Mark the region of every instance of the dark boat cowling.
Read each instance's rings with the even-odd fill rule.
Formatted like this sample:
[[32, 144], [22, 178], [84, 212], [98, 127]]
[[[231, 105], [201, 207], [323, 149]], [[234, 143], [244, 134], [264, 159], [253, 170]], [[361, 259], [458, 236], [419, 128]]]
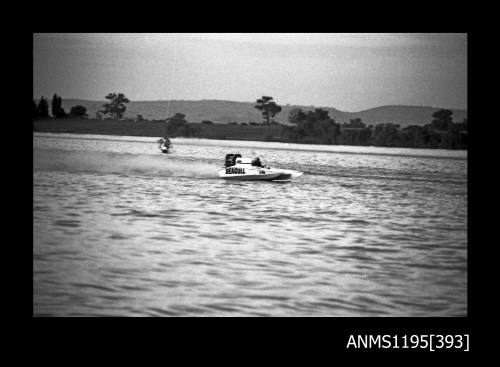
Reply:
[[240, 158], [242, 157], [241, 154], [226, 154], [225, 161], [225, 167], [227, 167], [234, 166], [236, 163], [236, 158]]

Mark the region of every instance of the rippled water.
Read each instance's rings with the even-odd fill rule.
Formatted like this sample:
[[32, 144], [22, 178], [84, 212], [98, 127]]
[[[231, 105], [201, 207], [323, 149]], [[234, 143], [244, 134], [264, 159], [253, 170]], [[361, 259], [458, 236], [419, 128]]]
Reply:
[[[465, 151], [456, 151], [301, 145], [272, 143], [173, 139], [174, 154], [160, 154], [154, 138], [35, 134], [33, 155], [34, 315], [205, 316], [467, 316], [467, 156]], [[245, 156], [259, 155], [264, 164], [303, 171], [304, 175], [290, 182], [227, 182], [216, 177], [225, 155], [237, 152]]]

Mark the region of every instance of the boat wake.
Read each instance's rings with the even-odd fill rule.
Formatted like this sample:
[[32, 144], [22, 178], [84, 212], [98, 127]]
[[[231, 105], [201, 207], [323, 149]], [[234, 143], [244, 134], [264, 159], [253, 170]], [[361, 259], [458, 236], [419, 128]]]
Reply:
[[74, 151], [51, 149], [33, 149], [33, 167], [34, 171], [93, 172], [100, 173], [109, 173], [133, 175], [155, 175], [185, 177], [206, 178], [217, 178], [218, 166], [210, 163], [188, 161], [174, 158], [172, 156], [145, 154], [115, 153], [109, 152], [83, 151]]

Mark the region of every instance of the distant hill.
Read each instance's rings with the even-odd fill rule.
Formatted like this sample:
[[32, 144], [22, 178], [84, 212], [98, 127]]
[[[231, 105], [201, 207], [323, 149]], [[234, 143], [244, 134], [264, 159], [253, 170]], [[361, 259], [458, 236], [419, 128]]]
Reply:
[[[254, 108], [255, 103], [249, 102], [239, 102], [219, 100], [201, 100], [197, 101], [181, 100], [171, 101], [133, 101], [128, 104], [125, 117], [135, 117], [140, 114], [145, 118], [151, 120], [165, 119], [167, 115], [171, 116], [177, 112], [185, 114], [188, 122], [199, 122], [203, 120], [209, 120], [217, 123], [261, 121], [262, 119], [260, 112]], [[357, 112], [344, 112], [331, 107], [319, 107], [329, 111], [329, 115], [338, 122], [348, 122], [351, 119], [360, 117], [365, 124], [374, 124], [392, 122], [405, 127], [409, 125], [424, 125], [431, 121], [433, 113], [439, 109], [435, 107], [419, 106], [382, 106]], [[102, 108], [104, 101], [95, 101], [72, 99], [63, 99], [63, 108], [68, 112], [73, 105], [82, 105], [86, 107], [90, 117], [94, 117], [96, 112]], [[284, 105], [282, 111], [276, 116], [276, 120], [281, 123], [288, 123], [288, 114], [292, 108], [300, 108], [304, 110], [312, 110], [315, 106]], [[467, 110], [452, 109], [454, 122], [460, 122], [467, 117]]]

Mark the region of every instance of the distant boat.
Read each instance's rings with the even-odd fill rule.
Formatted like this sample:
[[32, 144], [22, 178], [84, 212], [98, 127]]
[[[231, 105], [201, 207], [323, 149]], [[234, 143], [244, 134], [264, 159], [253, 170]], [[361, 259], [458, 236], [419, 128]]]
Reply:
[[165, 137], [161, 139], [156, 142], [159, 143], [159, 147], [162, 152], [163, 153], [167, 154], [172, 146], [172, 144], [168, 137]]

